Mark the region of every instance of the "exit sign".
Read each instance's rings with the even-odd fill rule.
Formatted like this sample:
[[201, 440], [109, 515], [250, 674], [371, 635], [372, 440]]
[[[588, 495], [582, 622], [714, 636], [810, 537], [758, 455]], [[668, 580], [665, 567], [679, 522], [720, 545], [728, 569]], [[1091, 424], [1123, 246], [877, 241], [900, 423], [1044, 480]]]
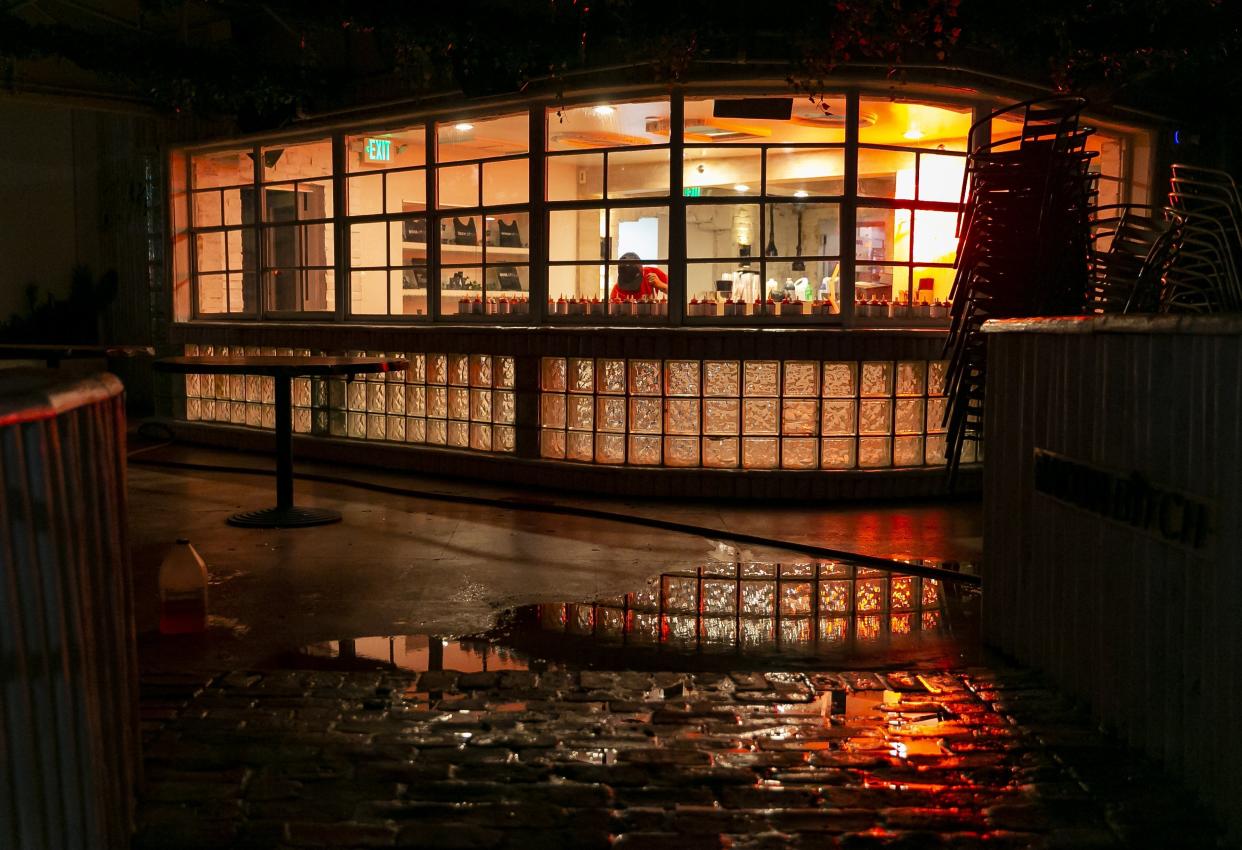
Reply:
[[364, 146], [364, 160], [367, 162], [387, 162], [391, 161], [392, 155], [392, 143], [390, 139], [376, 138], [366, 138]]
[[700, 197], [702, 193], [702, 187], [683, 187], [683, 196], [688, 197]]

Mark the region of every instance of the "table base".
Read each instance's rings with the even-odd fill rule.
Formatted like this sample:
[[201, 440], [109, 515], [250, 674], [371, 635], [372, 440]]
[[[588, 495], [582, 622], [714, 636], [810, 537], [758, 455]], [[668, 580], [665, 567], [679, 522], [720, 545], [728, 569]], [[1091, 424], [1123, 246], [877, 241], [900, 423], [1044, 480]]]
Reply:
[[257, 528], [293, 528], [329, 524], [342, 520], [341, 514], [329, 509], [292, 506], [288, 507], [275, 507], [238, 513], [228, 517], [228, 523], [235, 526]]

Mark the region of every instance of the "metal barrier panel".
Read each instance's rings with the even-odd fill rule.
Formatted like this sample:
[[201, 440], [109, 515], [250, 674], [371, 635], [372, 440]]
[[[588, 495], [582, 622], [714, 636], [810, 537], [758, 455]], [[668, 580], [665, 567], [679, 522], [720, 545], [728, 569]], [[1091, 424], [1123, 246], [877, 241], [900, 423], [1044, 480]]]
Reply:
[[137, 684], [125, 493], [125, 418], [121, 383], [111, 374], [76, 379], [44, 370], [10, 370], [0, 374], [0, 526], [5, 530], [0, 550], [0, 656], [3, 660], [3, 690], [0, 694], [0, 846], [22, 850], [128, 847], [132, 830], [133, 796], [138, 772]]

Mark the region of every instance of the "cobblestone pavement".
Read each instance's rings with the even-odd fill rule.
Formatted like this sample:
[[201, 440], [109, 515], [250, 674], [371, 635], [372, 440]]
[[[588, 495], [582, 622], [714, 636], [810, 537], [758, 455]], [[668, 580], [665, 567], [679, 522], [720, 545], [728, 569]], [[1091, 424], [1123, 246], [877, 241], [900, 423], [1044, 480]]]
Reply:
[[1029, 673], [997, 668], [905, 673], [656, 673], [549, 670], [457, 673], [279, 671], [149, 677], [142, 683], [146, 781], [135, 848], [370, 848], [717, 848], [1195, 848], [1219, 846], [1216, 830], [1191, 801], [1148, 763], [1095, 733], [1075, 708]]

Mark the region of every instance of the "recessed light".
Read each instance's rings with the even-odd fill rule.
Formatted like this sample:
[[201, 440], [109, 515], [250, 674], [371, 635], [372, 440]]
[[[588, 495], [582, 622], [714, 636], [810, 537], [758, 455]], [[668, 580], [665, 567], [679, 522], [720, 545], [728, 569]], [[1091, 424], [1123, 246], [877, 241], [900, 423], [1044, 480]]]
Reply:
[[454, 130], [461, 132], [468, 132], [474, 129], [474, 124], [467, 122], [462, 122], [454, 125]]
[[808, 192], [804, 190], [798, 190], [794, 192], [794, 197], [800, 198], [804, 198], [808, 196]]
[[593, 108], [592, 111], [594, 115], [601, 117], [607, 116], [612, 114], [616, 111], [614, 107], [607, 105], [601, 105]]
[[745, 193], [750, 191], [749, 185], [740, 183], [734, 185], [733, 188], [736, 192], [741, 193]]
[[923, 138], [923, 132], [915, 125], [911, 125], [903, 134], [903, 138], [907, 140], [918, 140]]

